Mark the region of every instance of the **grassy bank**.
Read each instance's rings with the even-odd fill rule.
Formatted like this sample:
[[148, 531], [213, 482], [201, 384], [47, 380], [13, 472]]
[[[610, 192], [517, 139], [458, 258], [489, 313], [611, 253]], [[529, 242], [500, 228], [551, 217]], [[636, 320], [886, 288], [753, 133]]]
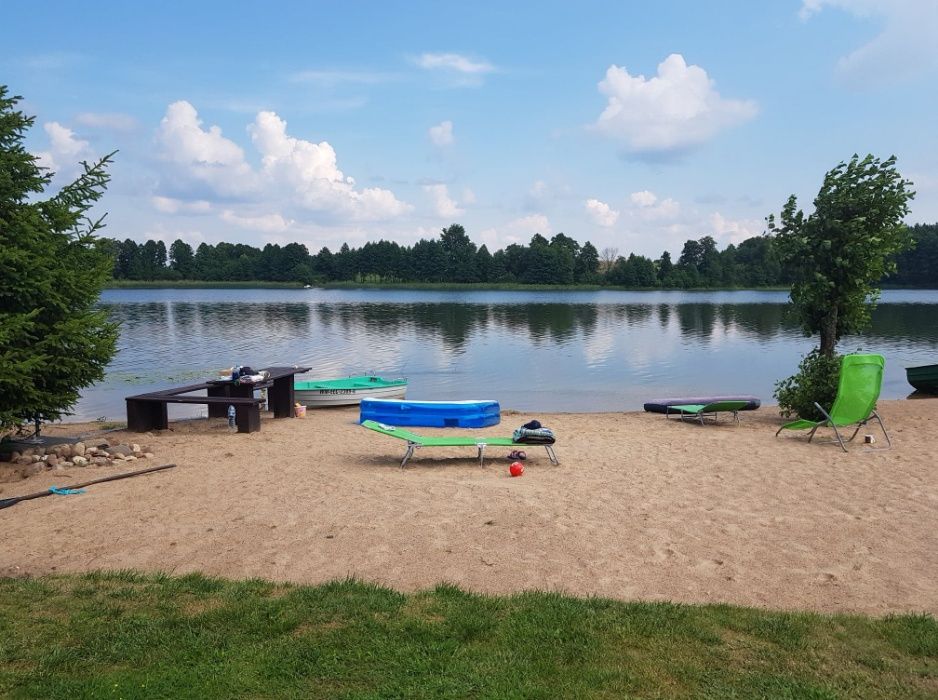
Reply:
[[27, 579], [0, 579], [0, 694], [42, 698], [106, 697], [305, 697], [328, 698], [441, 697], [645, 697], [926, 698], [938, 693], [938, 626], [931, 616], [905, 616], [882, 619], [771, 612], [730, 607], [624, 603], [532, 592], [509, 597], [478, 597], [447, 586], [409, 596], [353, 581], [313, 587], [213, 580], [196, 575], [174, 578], [119, 573]]

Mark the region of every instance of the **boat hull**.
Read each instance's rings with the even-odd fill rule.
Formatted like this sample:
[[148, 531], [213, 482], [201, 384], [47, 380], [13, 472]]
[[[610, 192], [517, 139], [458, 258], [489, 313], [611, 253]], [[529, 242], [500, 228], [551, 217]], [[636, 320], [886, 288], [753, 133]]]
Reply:
[[406, 380], [389, 381], [368, 377], [351, 377], [346, 379], [296, 382], [294, 386], [295, 402], [310, 408], [353, 405], [357, 405], [365, 398], [397, 399], [404, 398], [407, 388]]
[[915, 389], [924, 393], [934, 394], [938, 394], [938, 365], [927, 365], [929, 366], [912, 367], [906, 368], [907, 380]]

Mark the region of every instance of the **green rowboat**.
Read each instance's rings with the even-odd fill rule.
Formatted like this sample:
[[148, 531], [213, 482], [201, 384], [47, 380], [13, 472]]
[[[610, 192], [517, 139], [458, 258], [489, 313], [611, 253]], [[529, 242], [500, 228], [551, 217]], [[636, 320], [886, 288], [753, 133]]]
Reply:
[[908, 382], [917, 390], [925, 393], [934, 394], [938, 394], [938, 364], [932, 365], [906, 368], [907, 378]]
[[359, 404], [362, 398], [378, 398], [387, 399], [404, 398], [407, 386], [406, 378], [388, 379], [370, 376], [353, 376], [345, 378], [294, 382], [295, 401], [310, 408]]

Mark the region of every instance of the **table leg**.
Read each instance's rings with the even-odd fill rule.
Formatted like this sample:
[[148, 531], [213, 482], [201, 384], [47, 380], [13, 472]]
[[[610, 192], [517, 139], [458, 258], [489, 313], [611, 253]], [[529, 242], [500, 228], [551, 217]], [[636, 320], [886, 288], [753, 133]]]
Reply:
[[237, 431], [240, 433], [250, 433], [260, 430], [260, 413], [258, 404], [251, 404], [249, 405], [241, 404], [236, 407], [236, 419]]
[[275, 418], [288, 418], [294, 416], [294, 405], [295, 401], [294, 384], [294, 375], [290, 375], [275, 380], [268, 392], [268, 402], [270, 410], [272, 410]]
[[[208, 418], [223, 418], [227, 417], [227, 406], [220, 403], [208, 403]], [[207, 397], [230, 397], [229, 390], [229, 385], [214, 385], [207, 388]]]
[[128, 430], [136, 432], [142, 432], [167, 429], [168, 425], [168, 417], [167, 404], [159, 401], [143, 401], [126, 398]]

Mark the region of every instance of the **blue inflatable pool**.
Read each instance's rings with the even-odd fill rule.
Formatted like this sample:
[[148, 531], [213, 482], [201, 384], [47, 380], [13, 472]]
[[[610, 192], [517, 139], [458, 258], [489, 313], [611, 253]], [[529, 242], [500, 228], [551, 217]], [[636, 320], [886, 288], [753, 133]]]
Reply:
[[497, 401], [476, 400], [472, 401], [410, 401], [366, 398], [361, 400], [360, 409], [360, 422], [368, 420], [395, 426], [413, 426], [479, 428], [495, 425], [500, 422], [500, 407]]

